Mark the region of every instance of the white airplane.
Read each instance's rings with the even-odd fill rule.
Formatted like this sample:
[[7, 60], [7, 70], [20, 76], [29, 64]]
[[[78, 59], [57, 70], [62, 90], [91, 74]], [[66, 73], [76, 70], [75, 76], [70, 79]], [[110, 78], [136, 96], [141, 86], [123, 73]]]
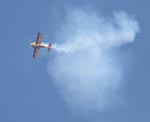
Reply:
[[42, 42], [42, 34], [40, 31], [37, 36], [36, 42], [31, 43], [30, 45], [34, 48], [33, 58], [36, 58], [38, 54], [39, 49], [42, 48], [48, 48], [48, 51], [49, 53], [52, 48], [52, 43], [47, 44], [43, 43]]

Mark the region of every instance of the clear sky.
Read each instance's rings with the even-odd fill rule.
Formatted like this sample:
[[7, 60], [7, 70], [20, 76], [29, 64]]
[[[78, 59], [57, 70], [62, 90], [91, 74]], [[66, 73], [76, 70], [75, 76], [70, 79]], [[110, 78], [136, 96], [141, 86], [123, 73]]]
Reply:
[[[146, 0], [81, 0], [23, 0], [25, 1], [17, 0], [10, 1], [6, 0], [0, 0], [0, 32], [1, 40], [0, 57], [1, 55], [0, 64], [0, 122], [72, 122], [149, 122], [150, 120], [150, 83], [150, 55], [149, 57], [150, 48], [149, 31], [150, 33], [149, 24], [150, 17], [149, 14], [149, 6], [150, 2]], [[57, 87], [53, 84], [53, 80], [49, 75], [47, 69], [48, 60], [52, 59], [54, 54], [48, 54], [48, 56], [44, 56], [40, 54], [37, 60], [32, 59], [33, 49], [28, 46], [36, 37], [37, 32], [41, 32], [44, 34], [42, 39], [48, 42], [55, 39], [55, 35], [64, 18], [66, 8], [94, 9], [104, 15], [111, 15], [113, 11], [117, 11], [122, 10], [134, 15], [140, 26], [140, 33], [138, 33], [134, 43], [128, 45], [122, 48], [130, 53], [129, 63], [128, 72], [126, 78], [124, 94], [127, 100], [126, 104], [113, 110], [109, 110], [104, 112], [92, 112], [88, 114], [74, 112], [70, 110], [62, 98]], [[47, 53], [43, 54], [47, 55]]]

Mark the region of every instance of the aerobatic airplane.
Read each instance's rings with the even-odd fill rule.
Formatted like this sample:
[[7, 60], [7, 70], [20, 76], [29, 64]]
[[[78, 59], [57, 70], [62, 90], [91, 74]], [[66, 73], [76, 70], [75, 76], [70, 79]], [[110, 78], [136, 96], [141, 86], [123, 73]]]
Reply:
[[40, 31], [37, 36], [36, 42], [31, 43], [30, 45], [34, 48], [33, 57], [34, 58], [36, 58], [38, 54], [39, 49], [42, 48], [48, 48], [48, 51], [49, 53], [52, 48], [52, 43], [47, 44], [43, 43], [42, 42], [42, 34]]

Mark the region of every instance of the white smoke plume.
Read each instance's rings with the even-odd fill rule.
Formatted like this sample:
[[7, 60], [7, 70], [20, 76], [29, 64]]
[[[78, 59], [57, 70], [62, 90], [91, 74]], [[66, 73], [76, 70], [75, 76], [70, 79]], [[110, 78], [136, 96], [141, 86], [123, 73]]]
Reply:
[[138, 24], [134, 17], [130, 15], [125, 12], [118, 12], [114, 13], [112, 17], [104, 17], [99, 15], [95, 13], [91, 13], [83, 11], [84, 10], [71, 10], [67, 15], [65, 21], [62, 26], [60, 30], [57, 34], [61, 40], [65, 41], [60, 44], [54, 44], [53, 48], [54, 48], [56, 54], [53, 59], [50, 59], [48, 66], [48, 71], [51, 77], [53, 77], [55, 85], [59, 88], [59, 90], [67, 104], [73, 109], [83, 111], [92, 111], [90, 110], [99, 111], [104, 111], [108, 109], [111, 109], [119, 105], [123, 104], [124, 98], [121, 92], [122, 88], [124, 71], [124, 67], [121, 62], [119, 58], [119, 54], [115, 50], [125, 44], [133, 42], [135, 39], [136, 34], [139, 30]]

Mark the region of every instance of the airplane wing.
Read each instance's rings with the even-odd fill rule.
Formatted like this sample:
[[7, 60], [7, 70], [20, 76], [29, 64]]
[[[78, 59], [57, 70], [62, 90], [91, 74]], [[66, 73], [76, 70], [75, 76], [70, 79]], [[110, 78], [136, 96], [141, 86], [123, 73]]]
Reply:
[[34, 49], [33, 58], [36, 58], [38, 54], [38, 52], [40, 48], [39, 47], [35, 47]]
[[42, 42], [42, 33], [40, 32], [39, 31], [36, 42], [37, 44], [41, 44]]

